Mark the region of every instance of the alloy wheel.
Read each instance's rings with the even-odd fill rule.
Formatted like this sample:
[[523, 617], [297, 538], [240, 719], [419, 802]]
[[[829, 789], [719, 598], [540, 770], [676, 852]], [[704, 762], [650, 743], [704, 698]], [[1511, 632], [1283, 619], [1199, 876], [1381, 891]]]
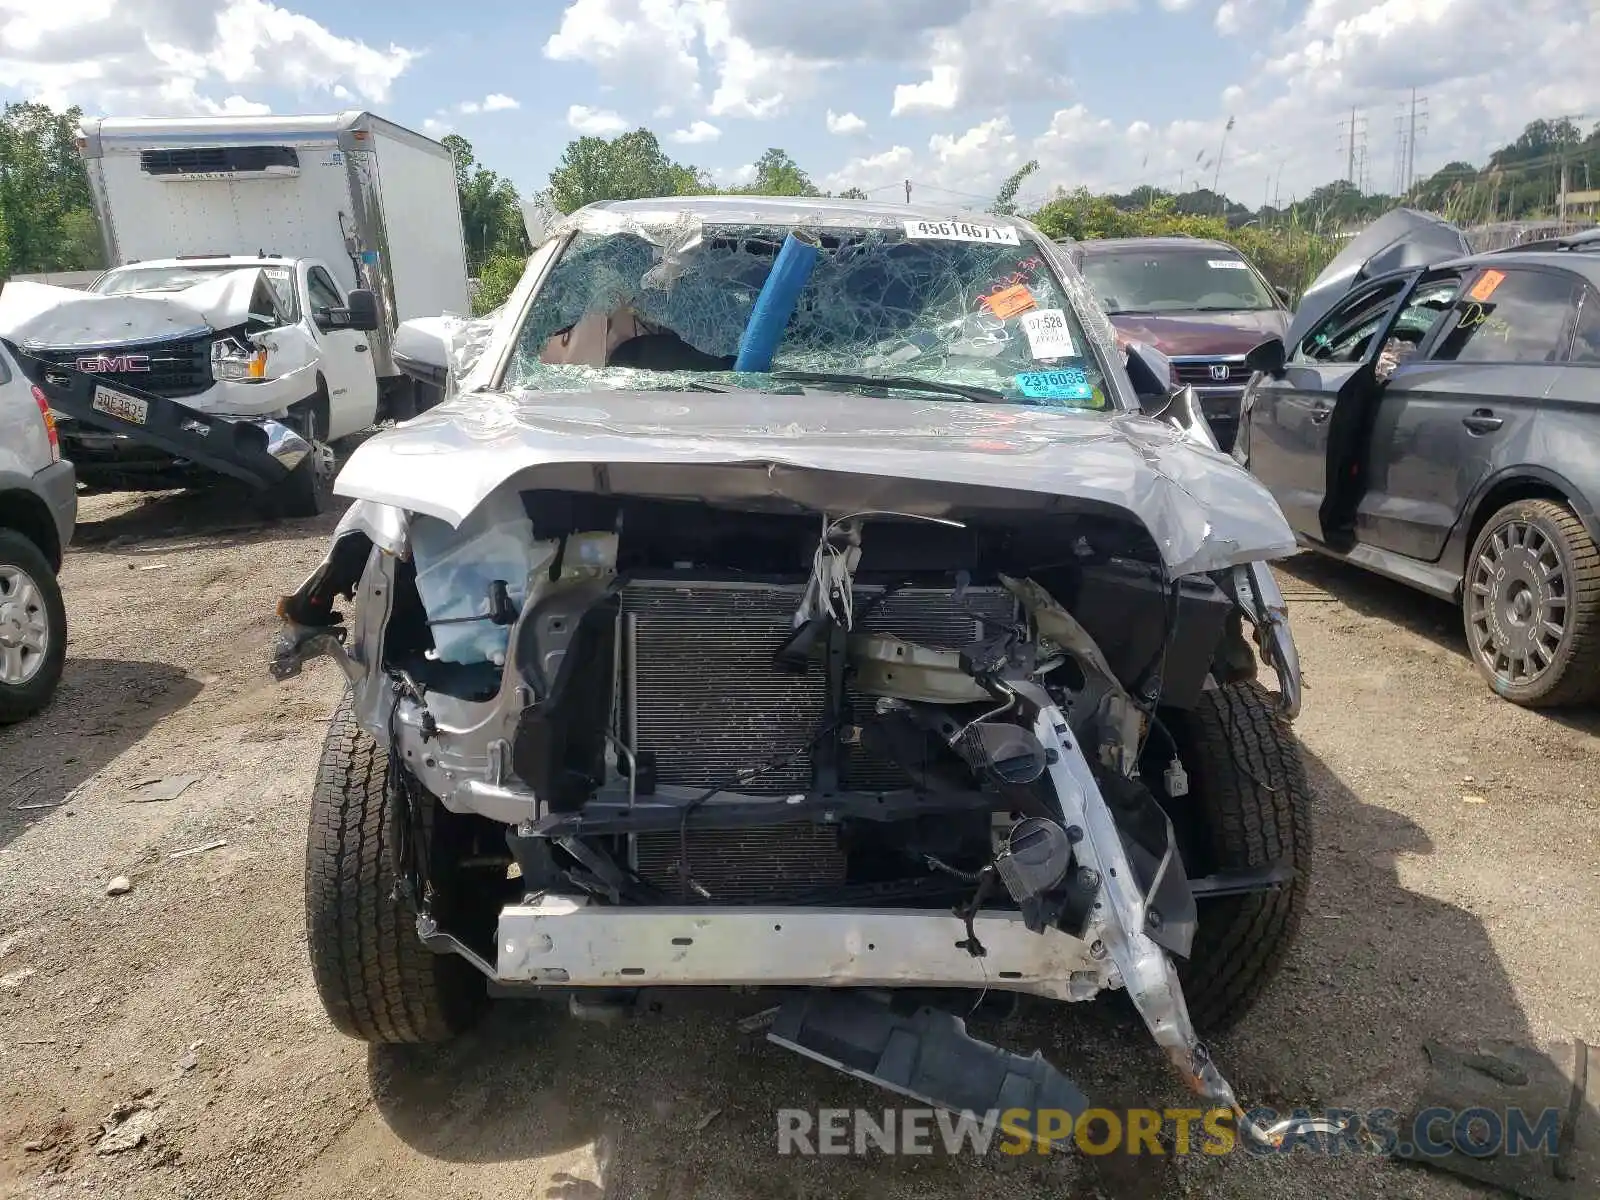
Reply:
[[31, 575], [18, 566], [0, 561], [0, 684], [21, 686], [32, 680], [46, 662], [51, 642], [48, 612], [43, 592]]
[[1553, 664], [1569, 631], [1570, 589], [1568, 570], [1556, 540], [1534, 522], [1513, 519], [1495, 528], [1480, 544], [1480, 551], [1470, 567], [1466, 587], [1467, 625], [1475, 655], [1496, 679], [1508, 686], [1524, 687], [1539, 679]]

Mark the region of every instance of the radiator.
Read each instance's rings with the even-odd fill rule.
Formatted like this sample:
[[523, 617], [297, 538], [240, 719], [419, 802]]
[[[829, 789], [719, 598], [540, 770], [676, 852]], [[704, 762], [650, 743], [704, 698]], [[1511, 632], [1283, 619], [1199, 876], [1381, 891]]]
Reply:
[[[655, 581], [630, 582], [621, 595], [627, 670], [623, 723], [637, 752], [654, 754], [657, 781], [693, 787], [731, 787], [738, 772], [792, 754], [795, 760], [737, 787], [748, 793], [778, 795], [808, 790], [812, 782], [813, 760], [807, 749], [825, 715], [825, 676], [820, 661], [801, 674], [776, 670], [772, 654], [792, 630], [792, 619], [804, 590], [800, 585]], [[954, 606], [948, 590], [909, 588], [896, 592], [857, 622], [857, 630], [890, 634], [934, 648], [956, 650], [983, 634], [983, 622]], [[841, 757], [842, 786], [866, 790], [900, 787], [907, 783], [899, 768], [849, 747]], [[968, 591], [965, 606], [991, 620], [1012, 621], [1016, 601], [1000, 587]], [[882, 589], [865, 587], [855, 590], [855, 611], [864, 614]], [[870, 708], [869, 698], [852, 702], [857, 713]]]
[[[796, 896], [812, 889], [846, 882], [846, 860], [836, 826], [790, 825], [721, 830], [691, 829], [687, 838], [690, 878], [707, 892], [712, 903], [758, 903]], [[636, 839], [636, 870], [643, 879], [675, 897], [681, 888], [680, 865], [683, 845], [677, 832], [639, 834]], [[688, 899], [692, 902], [707, 898], [692, 889]]]

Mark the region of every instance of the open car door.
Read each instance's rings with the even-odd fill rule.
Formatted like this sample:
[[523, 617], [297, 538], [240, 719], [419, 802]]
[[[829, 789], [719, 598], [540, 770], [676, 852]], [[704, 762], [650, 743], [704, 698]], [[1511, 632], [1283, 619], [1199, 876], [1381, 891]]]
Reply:
[[1351, 240], [1307, 288], [1285, 338], [1285, 366], [1276, 377], [1259, 380], [1253, 390], [1250, 442], [1251, 469], [1273, 490], [1296, 532], [1343, 551], [1353, 544], [1356, 509], [1365, 490], [1379, 390], [1376, 374], [1378, 358], [1425, 269], [1472, 253], [1460, 229], [1432, 215], [1404, 208], [1386, 213]]
[[1364, 460], [1378, 389], [1375, 377], [1377, 357], [1421, 271], [1417, 270], [1365, 283], [1330, 307], [1305, 336], [1293, 344], [1282, 370], [1253, 381], [1249, 401], [1249, 468], [1273, 493], [1295, 533], [1337, 548], [1345, 544], [1364, 482]]
[[[1373, 457], [1372, 439], [1383, 385], [1377, 378], [1378, 361], [1384, 345], [1397, 334], [1397, 325], [1425, 271], [1418, 268], [1376, 283], [1330, 313], [1332, 345], [1341, 347], [1351, 366], [1339, 385], [1326, 421], [1327, 433], [1324, 449], [1324, 489], [1318, 510], [1319, 540], [1332, 549], [1347, 553], [1355, 544], [1357, 509], [1367, 488]], [[1320, 330], [1307, 340], [1315, 344]]]

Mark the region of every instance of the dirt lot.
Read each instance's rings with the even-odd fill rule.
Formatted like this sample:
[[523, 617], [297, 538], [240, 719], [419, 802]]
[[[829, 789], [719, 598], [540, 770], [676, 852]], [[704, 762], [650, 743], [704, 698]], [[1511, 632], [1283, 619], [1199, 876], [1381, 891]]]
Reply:
[[[600, 1028], [532, 1004], [502, 1005], [479, 1033], [447, 1049], [369, 1052], [325, 1024], [306, 969], [301, 907], [305, 814], [320, 740], [341, 683], [330, 663], [278, 687], [263, 669], [274, 596], [295, 586], [320, 556], [332, 520], [265, 527], [215, 498], [90, 500], [64, 579], [73, 626], [65, 686], [46, 715], [0, 734], [0, 1193], [25, 1196], [368, 1197], [923, 1197], [1006, 1193], [1019, 1197], [1463, 1197], [1481, 1194], [1459, 1182], [1377, 1160], [1126, 1159], [782, 1158], [775, 1149], [777, 1107], [885, 1107], [892, 1098], [739, 1032], [717, 1005]], [[1243, 1027], [1213, 1048], [1248, 1103], [1403, 1107], [1419, 1084], [1425, 1038], [1486, 1036], [1600, 1039], [1600, 806], [1600, 718], [1535, 716], [1490, 698], [1462, 654], [1455, 611], [1385, 582], [1302, 557], [1283, 569], [1308, 679], [1302, 734], [1319, 801], [1313, 910], [1293, 960]], [[1028, 1018], [996, 1032], [1014, 1050], [1041, 1049], [1107, 1106], [1186, 1103], [1147, 1037], [1104, 1007]], [[123, 1154], [96, 1154], [103, 1121], [136, 1102], [145, 1142]], [[140, 781], [185, 773], [200, 780], [175, 801], [141, 802]], [[221, 839], [227, 844], [180, 859], [172, 853]], [[116, 875], [132, 880], [131, 894], [105, 894]]]

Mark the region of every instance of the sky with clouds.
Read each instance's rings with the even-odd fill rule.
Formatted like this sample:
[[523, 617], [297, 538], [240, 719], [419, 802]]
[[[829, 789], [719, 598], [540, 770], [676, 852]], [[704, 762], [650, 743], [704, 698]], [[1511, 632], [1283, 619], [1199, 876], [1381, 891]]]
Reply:
[[910, 179], [917, 200], [981, 205], [1010, 170], [1035, 157], [1042, 164], [1022, 196], [1037, 199], [1058, 185], [1122, 191], [1144, 181], [1171, 188], [1215, 181], [1238, 201], [1287, 200], [1346, 173], [1352, 109], [1370, 186], [1389, 191], [1397, 178], [1397, 118], [1420, 96], [1416, 166], [1424, 174], [1455, 158], [1480, 162], [1533, 118], [1566, 115], [1600, 121], [1600, 1], [1588, 0], [1168, 0], [499, 0], [451, 6], [405, 0], [0, 0], [0, 99], [37, 99], [111, 115], [328, 111], [359, 106], [435, 135], [457, 131], [526, 192], [540, 189], [569, 139], [650, 126], [675, 158], [737, 183], [767, 146], [785, 147], [824, 188], [859, 187], [889, 199]]

